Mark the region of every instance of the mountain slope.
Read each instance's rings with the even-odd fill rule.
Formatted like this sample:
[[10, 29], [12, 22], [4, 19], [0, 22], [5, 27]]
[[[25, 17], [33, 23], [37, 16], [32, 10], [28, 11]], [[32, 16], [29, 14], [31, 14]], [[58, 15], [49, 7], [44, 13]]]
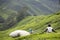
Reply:
[[2, 8], [4, 10], [10, 9], [16, 11], [20, 11], [21, 8], [25, 6], [29, 8], [29, 10], [27, 12], [28, 14], [33, 15], [37, 15], [46, 14], [50, 14], [60, 10], [60, 6], [58, 2], [60, 1], [58, 0], [0, 0], [0, 5], [1, 3], [0, 8]]
[[[16, 25], [16, 27], [14, 29], [12, 28], [12, 30], [16, 30], [16, 29], [24, 29], [24, 30], [28, 30], [29, 28], [32, 28], [33, 30], [36, 30], [40, 32], [41, 30], [43, 30], [49, 23], [52, 24], [52, 27], [54, 28], [57, 29], [60, 25], [59, 24], [60, 23], [60, 14], [57, 15], [57, 14], [52, 14], [52, 15], [44, 16], [44, 15], [41, 15], [41, 16], [29, 16], [24, 19], [20, 23], [18, 23], [18, 25]], [[42, 28], [40, 29], [40, 28]], [[40, 30], [40, 31], [39, 30]]]
[[[5, 31], [0, 31], [0, 39], [5, 40], [24, 40], [24, 39], [28, 40], [32, 39], [30, 40], [37, 40], [38, 39], [43, 40], [41, 39], [45, 40], [43, 39], [49, 40], [47, 39], [52, 40], [59, 40], [60, 36], [59, 37], [60, 33], [60, 13], [59, 12], [54, 14], [49, 15], [45, 15], [37, 16], [29, 16], [24, 19], [16, 25], [14, 26], [16, 27], [13, 27]], [[15, 39], [8, 36], [10, 32], [14, 31], [15, 30], [21, 30], [22, 29], [28, 31], [29, 28], [31, 28], [35, 31], [34, 34], [33, 34], [30, 36], [24, 37], [20, 37]], [[44, 30], [50, 22], [50, 24], [51, 24], [53, 28], [57, 31], [57, 33], [45, 34], [38, 34], [41, 33], [43, 30], [44, 32]], [[48, 37], [48, 35], [49, 35], [49, 36]], [[35, 37], [35, 38], [34, 39], [34, 37]], [[38, 37], [38, 38], [37, 39], [37, 37]]]

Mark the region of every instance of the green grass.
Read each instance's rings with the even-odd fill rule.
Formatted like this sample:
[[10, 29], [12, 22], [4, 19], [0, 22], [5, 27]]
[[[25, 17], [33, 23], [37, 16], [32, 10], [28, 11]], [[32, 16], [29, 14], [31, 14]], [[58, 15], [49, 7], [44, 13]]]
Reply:
[[[47, 15], [33, 16], [29, 16], [24, 19], [17, 24], [13, 27], [5, 31], [0, 31], [0, 40], [60, 40], [60, 13], [56, 13], [56, 14]], [[34, 34], [24, 37], [13, 38], [9, 37], [9, 33], [15, 30], [24, 30], [28, 31], [29, 28], [31, 28], [35, 31]], [[54, 29], [56, 29], [57, 33], [50, 33], [38, 34], [41, 33], [43, 30], [44, 32], [44, 30], [50, 22], [50, 24], [51, 24]]]
[[7, 35], [6, 34], [0, 37], [1, 40], [60, 40], [60, 33], [47, 33], [41, 34], [37, 33], [39, 34], [33, 34], [28, 36], [22, 37], [12, 38]]
[[17, 39], [21, 40], [19, 39], [25, 40], [23, 39], [28, 40], [59, 40], [60, 38], [59, 34], [60, 36], [60, 34], [54, 33], [49, 33], [51, 34], [47, 33], [48, 34], [44, 33], [46, 34], [35, 34], [28, 36], [20, 38]]

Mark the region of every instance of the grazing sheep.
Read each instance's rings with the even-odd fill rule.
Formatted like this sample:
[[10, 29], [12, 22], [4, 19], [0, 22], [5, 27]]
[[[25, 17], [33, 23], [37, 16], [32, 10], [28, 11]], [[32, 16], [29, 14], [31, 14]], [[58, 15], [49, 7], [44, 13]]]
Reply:
[[30, 33], [26, 31], [22, 30], [18, 30], [11, 32], [9, 35], [9, 36], [14, 37], [25, 36], [30, 35]]

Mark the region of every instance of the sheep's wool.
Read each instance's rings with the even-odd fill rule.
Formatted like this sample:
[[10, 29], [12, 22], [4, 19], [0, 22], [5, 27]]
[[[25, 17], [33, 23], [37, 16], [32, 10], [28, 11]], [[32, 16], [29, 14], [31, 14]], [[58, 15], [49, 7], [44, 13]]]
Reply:
[[26, 36], [31, 34], [30, 33], [26, 31], [22, 30], [18, 30], [11, 32], [9, 35], [9, 36], [14, 37], [18, 36], [18, 35], [22, 36]]

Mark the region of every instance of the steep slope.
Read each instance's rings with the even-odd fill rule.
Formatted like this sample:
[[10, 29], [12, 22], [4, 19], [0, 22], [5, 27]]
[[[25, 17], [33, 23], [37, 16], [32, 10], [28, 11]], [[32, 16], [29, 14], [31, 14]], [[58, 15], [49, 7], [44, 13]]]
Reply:
[[[59, 12], [54, 14], [49, 15], [45, 15], [37, 16], [29, 16], [24, 19], [16, 25], [14, 26], [16, 27], [13, 27], [5, 31], [0, 31], [0, 36], [1, 34], [0, 39], [5, 40], [25, 40], [23, 39], [28, 40], [38, 40], [36, 39], [42, 40], [46, 40], [44, 39], [49, 40], [47, 39], [52, 40], [59, 40], [60, 36], [59, 37], [60, 33], [60, 13]], [[28, 31], [29, 28], [31, 28], [35, 31], [33, 35], [25, 37], [20, 37], [15, 39], [8, 36], [10, 32], [14, 31], [15, 30], [21, 30], [22, 29]], [[46, 25], [50, 23], [51, 24], [53, 28], [57, 31], [57, 33], [45, 34], [38, 34], [40, 33], [48, 26]], [[48, 37], [48, 35], [49, 35], [49, 36]], [[37, 39], [37, 37], [38, 37], [38, 38]]]
[[[36, 32], [40, 32], [42, 30], [46, 27], [48, 27], [46, 26], [50, 23], [54, 29], [55, 27], [56, 31], [59, 27], [60, 29], [60, 24], [59, 26], [60, 22], [60, 14], [54, 14], [50, 15], [46, 15], [36, 16], [29, 16], [24, 19], [19, 23], [18, 22], [18, 26], [17, 24], [16, 26], [13, 30], [13, 28], [9, 31], [14, 30], [21, 29], [28, 30], [29, 28], [33, 28], [31, 29], [38, 31]], [[40, 30], [40, 31], [39, 31], [39, 30]]]

